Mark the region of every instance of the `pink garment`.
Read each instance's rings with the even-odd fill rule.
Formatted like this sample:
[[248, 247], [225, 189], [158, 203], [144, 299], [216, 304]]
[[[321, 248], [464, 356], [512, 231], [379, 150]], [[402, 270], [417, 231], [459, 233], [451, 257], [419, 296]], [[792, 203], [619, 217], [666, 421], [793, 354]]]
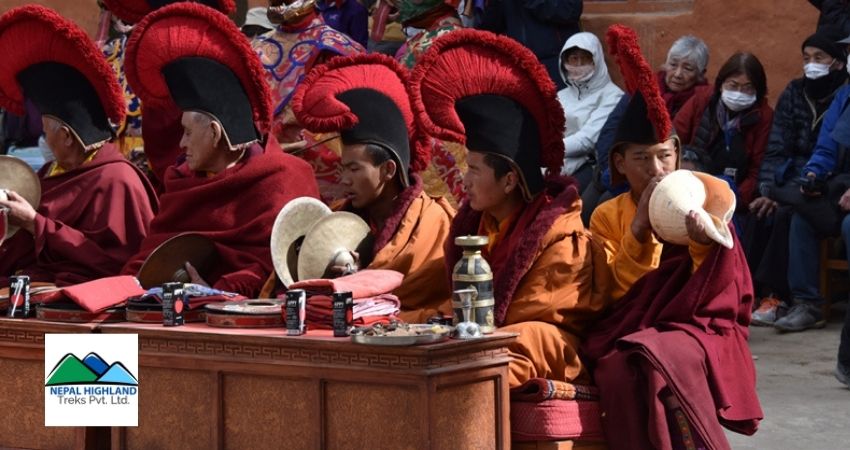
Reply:
[[333, 279], [324, 279], [302, 280], [289, 286], [289, 290], [298, 289], [304, 289], [308, 296], [321, 294], [329, 295], [335, 292], [352, 292], [353, 299], [360, 299], [390, 293], [401, 286], [403, 278], [401, 273], [391, 270], [370, 270], [366, 269], [353, 274]]

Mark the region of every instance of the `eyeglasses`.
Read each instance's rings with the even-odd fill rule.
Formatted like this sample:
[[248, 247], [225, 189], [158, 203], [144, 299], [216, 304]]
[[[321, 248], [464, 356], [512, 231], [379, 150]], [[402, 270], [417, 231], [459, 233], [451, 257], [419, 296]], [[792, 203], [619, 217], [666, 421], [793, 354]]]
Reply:
[[722, 88], [725, 90], [740, 92], [749, 95], [756, 95], [756, 88], [752, 83], [740, 84], [735, 81], [731, 80], [727, 80], [722, 84]]

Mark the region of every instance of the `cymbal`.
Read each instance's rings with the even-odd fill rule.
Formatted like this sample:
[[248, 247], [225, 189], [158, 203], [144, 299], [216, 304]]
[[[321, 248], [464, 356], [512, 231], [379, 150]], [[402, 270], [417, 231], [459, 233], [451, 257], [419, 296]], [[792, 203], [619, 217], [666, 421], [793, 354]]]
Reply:
[[191, 281], [184, 267], [185, 262], [191, 263], [204, 280], [220, 258], [214, 243], [208, 237], [195, 233], [181, 233], [167, 240], [158, 246], [147, 258], [138, 272], [137, 277], [143, 288], [148, 289], [159, 286], [167, 282], [180, 282], [187, 283]]
[[[33, 208], [37, 209], [40, 203], [41, 195], [41, 186], [38, 176], [27, 163], [20, 159], [12, 156], [4, 155], [0, 155], [0, 190], [9, 190], [14, 191], [23, 197]], [[12, 225], [7, 225], [4, 236], [0, 236], [0, 242], [11, 237], [18, 231], [19, 227]], [[0, 196], [5, 198], [5, 193]]]
[[298, 259], [298, 281], [312, 279], [325, 278], [329, 275], [328, 269], [336, 263], [342, 265], [348, 262], [353, 262], [347, 252], [355, 251], [363, 255], [370, 253], [373, 241], [368, 224], [361, 218], [355, 214], [348, 212], [335, 212], [320, 219], [305, 236]]
[[270, 248], [273, 265], [279, 279], [287, 287], [297, 280], [297, 263], [299, 251], [304, 238], [310, 229], [322, 218], [331, 214], [331, 209], [319, 200], [309, 197], [299, 197], [287, 203], [278, 214], [272, 229]]

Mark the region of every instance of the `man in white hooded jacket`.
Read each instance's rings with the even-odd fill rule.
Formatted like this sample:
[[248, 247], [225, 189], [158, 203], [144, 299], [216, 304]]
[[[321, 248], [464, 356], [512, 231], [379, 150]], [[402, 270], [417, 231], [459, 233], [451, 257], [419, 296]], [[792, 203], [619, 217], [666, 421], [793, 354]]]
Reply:
[[560, 54], [560, 74], [567, 86], [558, 92], [558, 98], [564, 110], [566, 119], [566, 133], [564, 139], [566, 150], [562, 174], [571, 175], [579, 182], [581, 189], [585, 189], [593, 177], [593, 160], [595, 145], [604, 124], [623, 94], [622, 90], [612, 82], [608, 72], [601, 43], [593, 33], [581, 32], [570, 37], [564, 45]]

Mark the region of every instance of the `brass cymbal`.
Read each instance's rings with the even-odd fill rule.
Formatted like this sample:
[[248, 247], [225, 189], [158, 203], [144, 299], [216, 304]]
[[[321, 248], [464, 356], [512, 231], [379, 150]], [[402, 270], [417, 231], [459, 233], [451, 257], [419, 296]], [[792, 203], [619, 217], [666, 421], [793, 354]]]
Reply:
[[[4, 155], [0, 155], [0, 190], [10, 190], [15, 192], [22, 196], [33, 208], [37, 209], [40, 203], [41, 195], [41, 186], [38, 176], [27, 163], [20, 159], [12, 156]], [[7, 225], [5, 235], [0, 237], [0, 242], [11, 237], [18, 231], [19, 227], [11, 225]]]
[[278, 277], [286, 288], [297, 280], [297, 264], [299, 250], [304, 238], [310, 229], [322, 218], [331, 214], [331, 210], [319, 200], [309, 197], [301, 197], [292, 200], [285, 205], [278, 214], [272, 229], [270, 247], [272, 262]]
[[304, 239], [298, 259], [298, 277], [299, 281], [310, 279], [325, 278], [329, 275], [328, 270], [332, 265], [351, 262], [347, 252], [355, 251], [363, 255], [370, 253], [373, 241], [368, 224], [361, 218], [355, 214], [348, 212], [334, 212], [318, 221], [307, 234]]
[[182, 282], [187, 283], [191, 281], [184, 268], [185, 261], [191, 263], [196, 269], [202, 278], [206, 278], [210, 271], [219, 260], [219, 255], [214, 243], [208, 238], [202, 235], [194, 233], [181, 233], [167, 240], [158, 246], [147, 258], [138, 272], [137, 277], [143, 288], [148, 289], [161, 285], [167, 282]]

